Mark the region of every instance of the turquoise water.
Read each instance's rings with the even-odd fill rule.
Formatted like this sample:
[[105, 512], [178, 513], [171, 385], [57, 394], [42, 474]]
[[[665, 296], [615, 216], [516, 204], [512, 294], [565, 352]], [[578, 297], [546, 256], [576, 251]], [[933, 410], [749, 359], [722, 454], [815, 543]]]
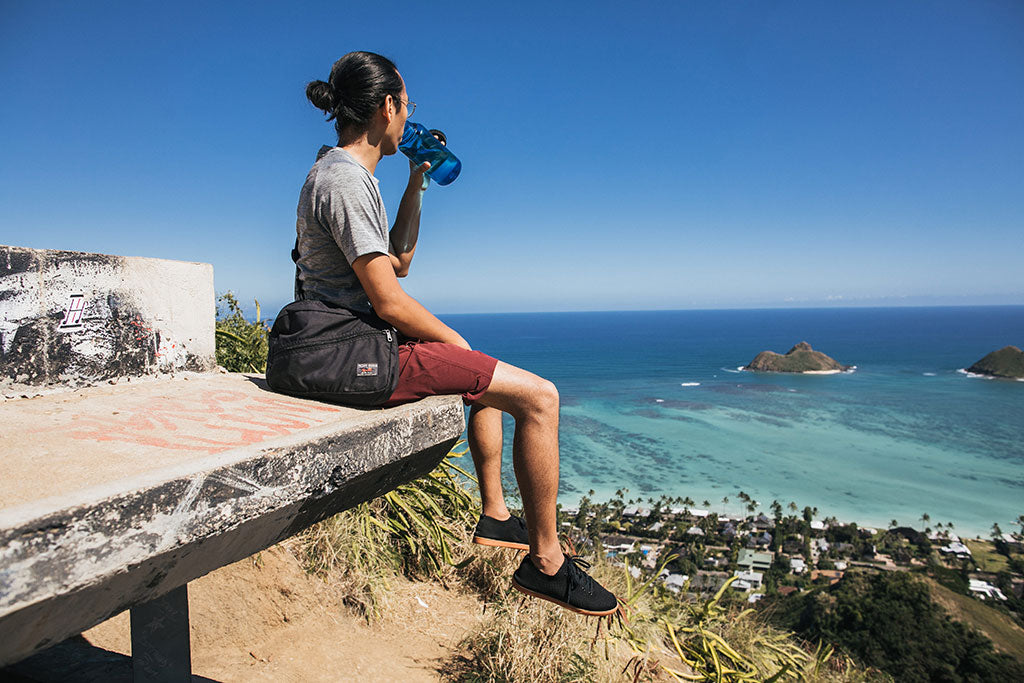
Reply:
[[[967, 377], [961, 370], [997, 347], [1024, 344], [1024, 307], [823, 309], [468, 315], [444, 317], [478, 349], [553, 380], [561, 392], [561, 502], [571, 503], [592, 489], [601, 500], [626, 487], [630, 497], [688, 496], [719, 511], [741, 512], [736, 493], [746, 491], [767, 510], [772, 501], [819, 507], [820, 515], [885, 527], [891, 519], [920, 527], [923, 512], [935, 522], [953, 522], [958, 533], [987, 535], [994, 521], [1008, 531], [1024, 506], [1024, 383]], [[740, 372], [736, 369], [767, 348], [781, 353], [802, 340], [857, 370], [838, 375], [796, 376]], [[506, 423], [506, 465], [511, 479], [511, 426]]]

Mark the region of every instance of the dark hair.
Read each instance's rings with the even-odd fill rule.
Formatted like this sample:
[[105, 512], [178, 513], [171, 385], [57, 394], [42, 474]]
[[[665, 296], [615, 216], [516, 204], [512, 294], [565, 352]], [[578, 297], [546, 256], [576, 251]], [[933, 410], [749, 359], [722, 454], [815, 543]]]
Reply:
[[391, 95], [397, 102], [403, 87], [403, 82], [391, 60], [378, 54], [356, 50], [347, 54], [336, 61], [332, 67], [328, 82], [314, 80], [307, 85], [306, 96], [313, 105], [328, 114], [328, 121], [333, 120], [340, 141], [344, 129], [354, 125], [359, 133], [367, 127], [377, 109], [383, 104], [387, 95]]

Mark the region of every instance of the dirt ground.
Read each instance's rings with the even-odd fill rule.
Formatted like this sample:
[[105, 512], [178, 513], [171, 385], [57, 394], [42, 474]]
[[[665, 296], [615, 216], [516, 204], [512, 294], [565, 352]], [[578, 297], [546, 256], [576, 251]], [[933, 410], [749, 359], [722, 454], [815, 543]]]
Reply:
[[[430, 583], [414, 583], [395, 578], [383, 619], [371, 625], [351, 611], [325, 581], [305, 574], [295, 557], [278, 546], [253, 557], [223, 568], [189, 584], [189, 595], [193, 673], [218, 681], [331, 681], [437, 681], [439, 665], [455, 651], [457, 644], [483, 617], [483, 606], [476, 597]], [[82, 634], [92, 645], [130, 655], [129, 614], [125, 612]]]

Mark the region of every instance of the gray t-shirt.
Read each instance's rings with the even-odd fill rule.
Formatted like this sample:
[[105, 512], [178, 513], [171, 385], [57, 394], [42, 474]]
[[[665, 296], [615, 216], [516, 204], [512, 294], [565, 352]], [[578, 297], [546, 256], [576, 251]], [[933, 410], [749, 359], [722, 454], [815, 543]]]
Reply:
[[299, 257], [297, 268], [302, 290], [302, 298], [333, 301], [357, 310], [370, 311], [372, 306], [350, 264], [360, 256], [371, 253], [388, 253], [389, 247], [387, 214], [378, 187], [378, 181], [360, 162], [342, 148], [322, 148], [300, 192], [296, 225]]

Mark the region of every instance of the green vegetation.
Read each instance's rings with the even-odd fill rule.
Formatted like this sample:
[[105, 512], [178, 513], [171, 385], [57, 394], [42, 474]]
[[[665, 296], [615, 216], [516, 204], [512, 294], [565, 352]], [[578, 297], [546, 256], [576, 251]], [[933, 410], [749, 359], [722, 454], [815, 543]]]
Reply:
[[814, 350], [807, 342], [800, 342], [783, 355], [770, 351], [764, 351], [760, 353], [745, 367], [749, 370], [771, 372], [790, 372], [794, 373], [809, 372], [837, 371], [846, 370], [849, 366], [844, 366], [825, 354]]
[[932, 583], [930, 587], [933, 599], [949, 613], [954, 619], [970, 625], [992, 640], [997, 649], [1004, 653], [1013, 655], [1024, 664], [1024, 630], [1009, 617], [986, 603], [971, 597], [951, 591], [943, 586]]
[[974, 373], [1006, 378], [1024, 378], [1024, 351], [1015, 346], [1008, 346], [990, 353], [972, 365], [967, 371]]
[[256, 301], [256, 322], [249, 322], [244, 318], [238, 300], [231, 291], [218, 297], [217, 308], [217, 318], [215, 326], [216, 340], [216, 363], [231, 372], [248, 372], [261, 373], [265, 371], [267, 354], [269, 329], [260, 317], [260, 304]]
[[980, 571], [995, 573], [1008, 570], [1009, 562], [1007, 557], [997, 552], [993, 543], [978, 539], [963, 539], [963, 542], [970, 550], [975, 563]]
[[443, 581], [449, 568], [469, 564], [472, 558], [462, 558], [468, 537], [467, 529], [479, 516], [479, 503], [461, 478], [472, 479], [456, 462], [467, 452], [464, 447], [448, 454], [439, 466], [427, 476], [402, 485], [380, 497], [352, 508], [311, 527], [296, 538], [295, 549], [308, 571], [339, 582], [344, 589], [347, 603], [369, 619], [377, 618], [385, 601], [390, 578], [402, 573], [411, 578], [437, 578]]
[[1024, 666], [1009, 656], [995, 653], [991, 641], [960, 623], [954, 621], [932, 601], [928, 585], [922, 579], [905, 572], [866, 573], [850, 572], [837, 584], [785, 600], [777, 600], [765, 606], [774, 623], [794, 631], [805, 638], [833, 643], [862, 663], [886, 671], [900, 681], [995, 681], [1024, 680]]

